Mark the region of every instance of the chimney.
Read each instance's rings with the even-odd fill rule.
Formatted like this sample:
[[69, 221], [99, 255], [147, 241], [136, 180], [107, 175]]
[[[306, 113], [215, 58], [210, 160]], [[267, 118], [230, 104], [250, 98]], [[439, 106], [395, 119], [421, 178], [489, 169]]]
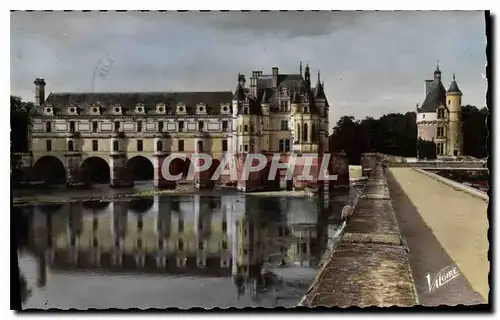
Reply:
[[430, 88], [432, 84], [433, 80], [425, 80], [425, 96], [427, 96], [430, 90]]
[[259, 75], [259, 71], [252, 71], [252, 77], [250, 79], [250, 90], [255, 96], [257, 93], [257, 79]]
[[273, 76], [272, 86], [273, 88], [277, 88], [278, 82], [278, 71], [279, 71], [278, 67], [273, 67], [272, 70], [272, 78]]
[[46, 84], [44, 79], [40, 77], [36, 77], [34, 81], [35, 87], [35, 106], [39, 106], [42, 105], [45, 100], [45, 86]]

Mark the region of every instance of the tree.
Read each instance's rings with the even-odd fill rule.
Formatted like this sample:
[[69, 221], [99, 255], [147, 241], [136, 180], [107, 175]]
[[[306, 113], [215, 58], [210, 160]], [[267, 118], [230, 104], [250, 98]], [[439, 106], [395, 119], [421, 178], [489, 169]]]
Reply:
[[10, 109], [11, 128], [11, 152], [28, 152], [28, 130], [30, 122], [29, 117], [30, 112], [34, 105], [32, 102], [23, 102], [20, 97], [12, 96], [10, 97], [11, 111]]
[[[432, 142], [417, 139], [416, 112], [408, 112], [404, 114], [396, 113], [386, 114], [377, 119], [368, 117], [360, 121], [351, 116], [344, 116], [337, 122], [329, 139], [330, 148], [331, 152], [345, 151], [349, 159], [349, 164], [359, 164], [361, 153], [370, 152], [377, 152], [406, 157], [417, 157], [417, 145], [419, 150], [418, 158], [436, 159], [436, 144]], [[487, 148], [486, 141], [487, 135], [486, 120], [488, 116], [488, 110], [484, 108], [480, 110], [473, 106], [463, 106], [462, 111], [463, 154], [481, 158], [487, 156]]]

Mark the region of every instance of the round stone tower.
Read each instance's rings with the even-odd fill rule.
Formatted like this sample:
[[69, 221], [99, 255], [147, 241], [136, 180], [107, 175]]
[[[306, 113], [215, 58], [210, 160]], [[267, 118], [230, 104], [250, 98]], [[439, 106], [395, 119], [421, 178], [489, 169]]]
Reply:
[[449, 112], [449, 125], [448, 148], [448, 154], [455, 156], [462, 156], [462, 143], [461, 120], [461, 103], [462, 93], [458, 87], [457, 83], [455, 79], [455, 75], [453, 75], [453, 80], [446, 94], [447, 105]]

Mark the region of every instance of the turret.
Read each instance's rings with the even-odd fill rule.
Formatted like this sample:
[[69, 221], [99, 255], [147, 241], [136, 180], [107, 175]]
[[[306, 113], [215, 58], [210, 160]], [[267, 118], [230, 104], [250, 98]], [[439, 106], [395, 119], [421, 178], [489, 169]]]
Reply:
[[305, 73], [304, 76], [307, 89], [308, 90], [310, 90], [311, 86], [310, 73], [310, 69], [308, 64], [307, 64], [305, 69]]
[[320, 80], [320, 71], [318, 71], [318, 75], [317, 82], [315, 87], [313, 96], [316, 101], [319, 100], [325, 100], [326, 98], [323, 88], [323, 86]]
[[462, 152], [462, 141], [461, 124], [461, 101], [462, 93], [459, 88], [456, 81], [454, 73], [453, 80], [446, 94], [447, 105], [449, 112], [449, 144], [448, 142], [449, 154], [455, 156], [460, 156]]

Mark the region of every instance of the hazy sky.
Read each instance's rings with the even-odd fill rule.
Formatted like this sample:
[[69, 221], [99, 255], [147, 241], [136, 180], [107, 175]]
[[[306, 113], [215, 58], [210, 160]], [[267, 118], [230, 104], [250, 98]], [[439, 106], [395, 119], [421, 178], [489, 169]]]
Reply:
[[[313, 84], [319, 68], [330, 105], [330, 120], [333, 126], [340, 116], [348, 114], [360, 118], [394, 112], [414, 111], [416, 103], [422, 103], [424, 98], [424, 80], [431, 77], [438, 59], [445, 87], [449, 87], [453, 72], [463, 93], [463, 103], [484, 106], [487, 83], [483, 76], [486, 63], [486, 43], [484, 13], [480, 12], [347, 12], [197, 13], [109, 13], [17, 12], [11, 14], [11, 93], [32, 102], [34, 94], [33, 79], [38, 76], [44, 77], [47, 83], [46, 92], [91, 92], [94, 86], [96, 91], [191, 91], [234, 90], [239, 72], [250, 76], [252, 70], [260, 70], [270, 74], [272, 66], [278, 66], [283, 73], [298, 73], [300, 60], [311, 65]], [[106, 76], [93, 76], [96, 66], [106, 64], [109, 58], [113, 61]]]

